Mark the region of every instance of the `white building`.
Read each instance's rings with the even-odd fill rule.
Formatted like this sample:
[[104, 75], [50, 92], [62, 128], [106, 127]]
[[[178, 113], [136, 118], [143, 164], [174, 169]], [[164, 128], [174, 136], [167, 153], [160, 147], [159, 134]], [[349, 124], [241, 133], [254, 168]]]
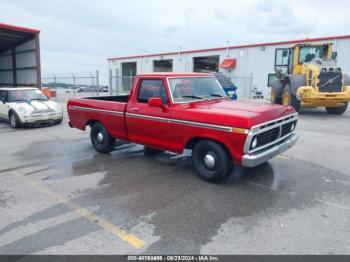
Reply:
[[130, 89], [133, 77], [137, 74], [155, 72], [202, 72], [219, 71], [232, 78], [233, 82], [238, 86], [238, 97], [250, 97], [252, 88], [262, 91], [265, 97], [269, 97], [270, 87], [275, 75], [274, 74], [275, 55], [276, 49], [287, 48], [297, 43], [333, 43], [333, 51], [337, 51], [338, 55], [337, 60], [339, 65], [345, 73], [350, 74], [350, 35], [318, 38], [300, 40], [233, 46], [196, 50], [183, 51], [164, 53], [108, 58], [111, 87], [118, 92], [126, 92]]

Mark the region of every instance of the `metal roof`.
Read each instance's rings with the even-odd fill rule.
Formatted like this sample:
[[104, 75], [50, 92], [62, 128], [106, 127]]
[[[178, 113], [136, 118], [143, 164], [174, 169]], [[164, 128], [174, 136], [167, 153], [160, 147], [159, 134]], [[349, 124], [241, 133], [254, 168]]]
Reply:
[[27, 41], [36, 37], [36, 35], [40, 33], [40, 31], [39, 30], [22, 27], [15, 26], [6, 24], [0, 23], [0, 54], [5, 52], [16, 46], [17, 46]]
[[[270, 46], [277, 45], [292, 44], [310, 42], [323, 41], [327, 41], [343, 39], [350, 39], [350, 35], [341, 35], [339, 36], [322, 37], [316, 38], [310, 38], [294, 40], [283, 41], [275, 42], [260, 43], [243, 45], [239, 45], [224, 47], [213, 48], [182, 51], [180, 53], [183, 54], [196, 53], [200, 52], [221, 51], [228, 49], [250, 48], [255, 47]], [[141, 58], [147, 57], [162, 56], [171, 55], [175, 55], [179, 54], [179, 51], [177, 52], [170, 52], [160, 53], [148, 54], [129, 56], [115, 57], [106, 59], [112, 61], [117, 60], [121, 60]]]

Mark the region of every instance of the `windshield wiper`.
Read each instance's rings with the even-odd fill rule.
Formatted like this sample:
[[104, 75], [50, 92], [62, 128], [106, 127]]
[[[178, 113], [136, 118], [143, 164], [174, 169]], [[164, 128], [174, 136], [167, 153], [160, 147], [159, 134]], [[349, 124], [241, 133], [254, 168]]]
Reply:
[[47, 101], [47, 99], [43, 98], [36, 98], [34, 99], [30, 99], [32, 100], [45, 101]]
[[217, 94], [209, 94], [209, 96], [216, 97], [225, 97], [223, 95]]
[[192, 98], [199, 99], [203, 99], [203, 97], [191, 95], [184, 95], [186, 96], [182, 96], [182, 98]]
[[22, 99], [18, 99], [14, 100], [14, 102], [28, 102], [28, 100]]

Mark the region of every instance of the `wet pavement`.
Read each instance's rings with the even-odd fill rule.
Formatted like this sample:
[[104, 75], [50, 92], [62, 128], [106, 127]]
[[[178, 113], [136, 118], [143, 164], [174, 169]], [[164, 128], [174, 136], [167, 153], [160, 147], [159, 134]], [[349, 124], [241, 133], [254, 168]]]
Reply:
[[236, 169], [233, 176], [221, 184], [212, 184], [201, 181], [196, 175], [190, 161], [190, 151], [180, 155], [167, 153], [151, 154], [145, 153], [143, 146], [118, 141], [117, 151], [107, 155], [97, 153], [90, 144], [89, 133], [69, 128], [66, 120], [58, 126], [12, 130], [6, 123], [0, 122], [0, 254], [203, 254], [350, 254], [350, 131], [350, 111], [342, 116], [330, 116], [319, 110], [308, 110], [301, 114], [298, 129], [301, 138], [295, 147], [267, 163], [252, 169]]

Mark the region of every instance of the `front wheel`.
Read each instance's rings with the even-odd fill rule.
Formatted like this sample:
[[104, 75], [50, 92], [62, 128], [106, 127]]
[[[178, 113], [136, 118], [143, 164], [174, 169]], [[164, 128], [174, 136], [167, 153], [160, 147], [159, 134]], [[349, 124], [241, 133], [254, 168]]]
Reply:
[[115, 140], [108, 132], [104, 125], [98, 122], [97, 122], [92, 125], [90, 133], [90, 136], [92, 144], [97, 151], [103, 153], [108, 153], [114, 150], [115, 148]]
[[9, 116], [10, 124], [12, 127], [12, 128], [16, 129], [22, 126], [21, 125], [21, 124], [19, 119], [16, 113], [14, 112], [10, 112]]
[[200, 178], [204, 180], [204, 181], [216, 183], [221, 181], [227, 178], [232, 174], [233, 168], [233, 162], [229, 153], [225, 150], [223, 146], [214, 141], [208, 140], [203, 140], [196, 144], [192, 151], [192, 163]]
[[348, 104], [348, 102], [347, 102], [345, 103], [344, 104], [344, 105], [340, 107], [326, 107], [326, 110], [328, 114], [339, 114], [339, 115], [344, 113], [346, 111]]
[[286, 106], [292, 106], [295, 110], [297, 112], [301, 111], [300, 110], [300, 102], [295, 95], [292, 94], [291, 88], [289, 84], [287, 84], [284, 89], [282, 97], [282, 104]]

